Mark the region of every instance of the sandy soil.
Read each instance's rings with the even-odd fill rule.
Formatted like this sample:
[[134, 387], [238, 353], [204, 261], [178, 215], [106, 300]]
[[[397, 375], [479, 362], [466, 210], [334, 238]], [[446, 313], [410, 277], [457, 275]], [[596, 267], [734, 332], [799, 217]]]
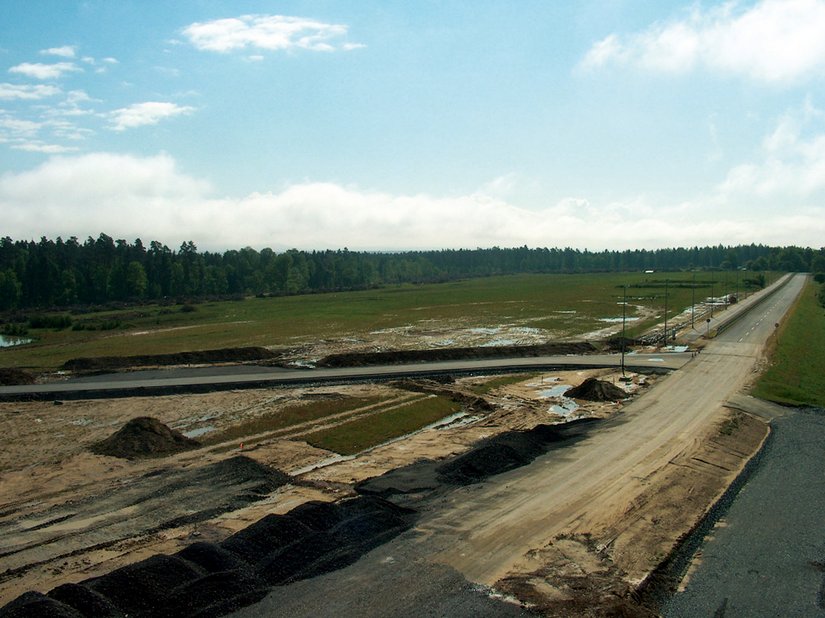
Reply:
[[[524, 381], [501, 387], [484, 397], [494, 405], [491, 412], [465, 415], [439, 427], [434, 426], [344, 460], [334, 453], [310, 446], [300, 438], [304, 434], [348, 420], [348, 413], [275, 432], [261, 433], [162, 458], [129, 460], [92, 454], [87, 447], [110, 435], [135, 416], [151, 416], [184, 433], [210, 435], [297, 403], [344, 397], [410, 398], [411, 392], [385, 385], [234, 391], [195, 395], [63, 402], [61, 406], [42, 402], [0, 404], [0, 431], [11, 438], [0, 455], [0, 552], [6, 572], [0, 575], [0, 604], [29, 589], [44, 591], [67, 581], [78, 581], [159, 552], [172, 552], [196, 538], [218, 541], [270, 512], [282, 513], [309, 499], [333, 500], [351, 494], [355, 482], [422, 459], [439, 459], [468, 449], [476, 440], [508, 430], [529, 428], [537, 424], [588, 416], [607, 417], [621, 409], [624, 403], [575, 403], [560, 397], [565, 385], [574, 386], [591, 376], [616, 381], [616, 372], [597, 370], [525, 376]], [[168, 496], [146, 516], [133, 505], [134, 495], [165, 491], [172, 474], [192, 472], [239, 454], [295, 476], [295, 482], [281, 487], [266, 498], [194, 523], [163, 526], [177, 517], [206, 507], [202, 504], [186, 508], [179, 497]], [[198, 502], [230, 501], [245, 490], [242, 485], [219, 491], [214, 478]], [[463, 378], [449, 387], [461, 393], [491, 378]], [[629, 394], [649, 384], [652, 378], [637, 375], [627, 386]], [[119, 498], [128, 487], [132, 502]]]

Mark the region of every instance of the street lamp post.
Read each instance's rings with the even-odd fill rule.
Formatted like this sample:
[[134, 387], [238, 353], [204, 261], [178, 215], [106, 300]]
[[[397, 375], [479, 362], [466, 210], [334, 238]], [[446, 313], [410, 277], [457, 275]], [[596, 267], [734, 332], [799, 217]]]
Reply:
[[621, 356], [621, 363], [622, 377], [625, 378], [625, 361], [626, 339], [626, 313], [627, 291], [627, 286], [625, 283], [624, 290], [623, 306], [622, 325], [622, 333]]
[[668, 286], [670, 280], [666, 279], [665, 290], [665, 299], [664, 332], [664, 345], [667, 346], [668, 336]]
[[692, 276], [692, 295], [691, 318], [691, 328], [695, 330], [694, 324], [695, 312], [695, 284], [696, 274], [694, 269]]

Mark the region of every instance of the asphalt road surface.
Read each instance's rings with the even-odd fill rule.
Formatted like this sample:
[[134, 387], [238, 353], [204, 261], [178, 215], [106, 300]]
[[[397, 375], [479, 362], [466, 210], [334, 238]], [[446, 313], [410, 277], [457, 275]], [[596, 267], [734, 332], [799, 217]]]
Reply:
[[[257, 388], [327, 382], [335, 383], [445, 374], [490, 373], [501, 371], [525, 371], [572, 367], [620, 367], [621, 354], [593, 354], [523, 358], [450, 361], [364, 367], [301, 369], [270, 368], [245, 366], [153, 370], [102, 375], [45, 384], [0, 387], [0, 400], [24, 397], [38, 397], [46, 399], [104, 397], [115, 397], [127, 395], [148, 395], [164, 393], [242, 388]], [[669, 353], [665, 354], [626, 354], [626, 367], [634, 369], [678, 369], [691, 359], [691, 353]]]
[[825, 460], [825, 410], [788, 410], [786, 414], [772, 422], [773, 438], [763, 456], [760, 466], [741, 491], [725, 516], [702, 547], [697, 569], [687, 577], [686, 587], [666, 604], [661, 613], [668, 618], [706, 616], [721, 618], [746, 618], [758, 616], [825, 616], [825, 478], [823, 464]]

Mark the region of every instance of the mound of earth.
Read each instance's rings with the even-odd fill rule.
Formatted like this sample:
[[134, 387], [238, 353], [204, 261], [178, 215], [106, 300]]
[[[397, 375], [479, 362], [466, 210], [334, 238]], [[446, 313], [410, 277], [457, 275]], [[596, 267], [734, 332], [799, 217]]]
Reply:
[[0, 368], [0, 386], [24, 385], [35, 384], [35, 377], [23, 370], [15, 368]]
[[417, 513], [375, 497], [362, 496], [335, 503], [309, 502], [283, 515], [271, 514], [232, 535], [219, 545], [203, 542], [195, 543], [173, 555], [158, 554], [144, 560], [74, 584], [65, 584], [46, 593], [27, 592], [0, 609], [0, 616], [29, 617], [128, 616], [146, 618], [165, 618], [171, 616], [221, 616], [256, 602], [265, 596], [270, 588], [310, 578], [348, 566], [371, 550], [407, 530], [413, 525]]
[[320, 367], [338, 367], [384, 365], [432, 361], [444, 361], [466, 359], [478, 359], [520, 357], [537, 357], [542, 356], [592, 353], [596, 349], [588, 342], [571, 342], [569, 343], [550, 343], [538, 345], [526, 345], [447, 348], [416, 350], [402, 350], [379, 352], [361, 352], [334, 354], [321, 359], [316, 365]]
[[108, 438], [96, 443], [90, 447], [91, 451], [97, 454], [129, 459], [167, 455], [199, 447], [200, 443], [170, 428], [153, 417], [138, 417], [129, 421], [119, 430]]
[[618, 401], [628, 397], [627, 392], [611, 383], [599, 380], [595, 378], [588, 378], [578, 386], [565, 391], [564, 396], [570, 398], [601, 402], [608, 401]]
[[243, 347], [181, 352], [168, 354], [144, 355], [113, 357], [82, 357], [68, 360], [63, 364], [63, 369], [71, 371], [105, 371], [129, 368], [151, 366], [164, 366], [190, 364], [202, 364], [228, 362], [272, 361], [281, 357], [280, 353], [272, 351], [262, 347]]

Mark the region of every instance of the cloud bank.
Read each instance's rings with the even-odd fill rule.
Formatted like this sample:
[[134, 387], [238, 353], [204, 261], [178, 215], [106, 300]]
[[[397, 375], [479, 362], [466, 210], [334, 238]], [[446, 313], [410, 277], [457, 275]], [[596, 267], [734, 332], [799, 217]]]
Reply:
[[[742, 175], [764, 173], [775, 153], [766, 153], [766, 158], [732, 170], [726, 182], [705, 198], [688, 203], [664, 205], [650, 203], [643, 198], [599, 204], [571, 197], [537, 211], [517, 207], [483, 189], [463, 196], [401, 195], [324, 182], [306, 182], [236, 198], [216, 196], [210, 184], [182, 173], [170, 155], [148, 157], [99, 153], [76, 156], [56, 156], [30, 171], [0, 175], [0, 208], [4, 214], [3, 234], [18, 239], [77, 236], [82, 239], [104, 232], [122, 239], [159, 240], [173, 247], [192, 239], [201, 249], [221, 250], [246, 246], [275, 248], [386, 250], [530, 246], [589, 248], [593, 250], [746, 243], [793, 244], [820, 247], [825, 237], [825, 211], [820, 200], [802, 201], [791, 218], [778, 209], [767, 209], [755, 216], [737, 217], [731, 205], [739, 199], [750, 200], [753, 188], [740, 189]], [[815, 140], [798, 141], [790, 147], [790, 153], [821, 149], [825, 136]], [[788, 184], [807, 173], [801, 166], [784, 168], [778, 179]], [[818, 195], [819, 180], [809, 195]]]
[[654, 24], [643, 31], [626, 36], [611, 34], [592, 46], [579, 65], [588, 71], [613, 66], [629, 66], [660, 73], [684, 73], [700, 67], [722, 73], [738, 75], [762, 82], [788, 82], [823, 74], [825, 69], [825, 4], [822, 0], [763, 0], [752, 7], [744, 8], [737, 2], [729, 2], [706, 10], [696, 7], [683, 19]]

